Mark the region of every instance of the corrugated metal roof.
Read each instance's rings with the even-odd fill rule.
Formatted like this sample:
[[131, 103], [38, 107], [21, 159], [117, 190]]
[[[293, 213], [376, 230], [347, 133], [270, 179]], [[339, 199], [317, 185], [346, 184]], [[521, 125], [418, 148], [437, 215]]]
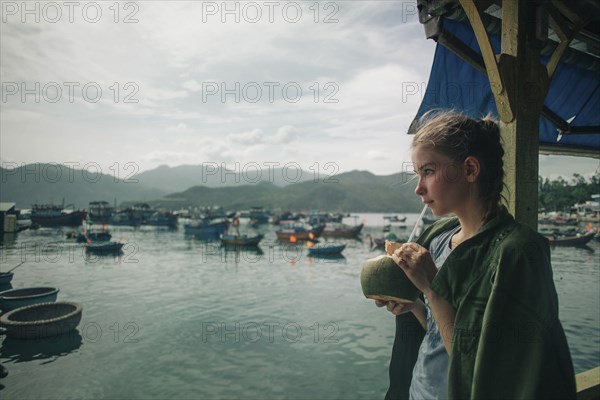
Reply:
[[0, 212], [2, 212], [4, 213], [15, 207], [16, 203], [4, 202], [0, 202]]

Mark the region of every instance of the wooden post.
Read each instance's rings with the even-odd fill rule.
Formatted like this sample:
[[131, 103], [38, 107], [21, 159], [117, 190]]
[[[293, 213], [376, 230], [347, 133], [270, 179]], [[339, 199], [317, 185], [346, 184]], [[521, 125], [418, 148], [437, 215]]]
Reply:
[[539, 50], [528, 45], [528, 39], [532, 39], [535, 25], [535, 2], [528, 0], [506, 0], [502, 2], [502, 22], [501, 55], [496, 55], [493, 50], [482, 19], [482, 13], [489, 4], [487, 0], [459, 0], [473, 29], [481, 51], [499, 115], [501, 132], [505, 151], [504, 163], [506, 188], [503, 193], [508, 202], [507, 206], [516, 219], [537, 230], [539, 131], [539, 121], [548, 84], [548, 71], [539, 63]]
[[518, 220], [527, 224], [537, 230], [539, 131], [539, 119], [548, 82], [547, 70], [539, 63], [539, 50], [527, 45], [528, 33], [533, 31], [532, 26], [535, 22], [534, 3], [526, 0], [509, 0], [502, 3], [502, 25], [501, 54], [498, 61], [501, 73], [514, 118], [511, 120], [501, 119], [501, 133], [505, 149], [505, 181], [507, 187], [504, 194], [508, 201], [508, 209]]

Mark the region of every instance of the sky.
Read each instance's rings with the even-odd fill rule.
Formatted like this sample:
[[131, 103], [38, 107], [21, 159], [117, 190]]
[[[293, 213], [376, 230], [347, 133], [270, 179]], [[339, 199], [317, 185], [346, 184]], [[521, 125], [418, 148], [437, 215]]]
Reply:
[[[113, 175], [124, 176], [166, 165], [211, 163], [239, 170], [288, 166], [325, 175], [353, 170], [368, 170], [380, 176], [401, 171], [410, 160], [408, 128], [417, 111], [429, 74], [436, 43], [425, 38], [413, 1], [233, 1], [31, 2], [1, 1], [2, 17], [0, 28], [0, 75], [2, 83], [0, 110], [0, 160], [5, 168], [36, 162], [62, 163], [78, 168], [93, 168]], [[568, 157], [540, 157], [540, 174], [551, 177], [571, 176], [574, 171], [588, 176], [598, 170], [598, 160]]]

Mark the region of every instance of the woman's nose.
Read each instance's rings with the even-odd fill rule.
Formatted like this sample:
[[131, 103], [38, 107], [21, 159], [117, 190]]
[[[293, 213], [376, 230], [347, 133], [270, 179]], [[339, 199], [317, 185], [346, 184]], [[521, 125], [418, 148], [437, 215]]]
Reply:
[[415, 190], [415, 194], [419, 196], [421, 196], [425, 193], [425, 189], [421, 178], [419, 178], [418, 183]]

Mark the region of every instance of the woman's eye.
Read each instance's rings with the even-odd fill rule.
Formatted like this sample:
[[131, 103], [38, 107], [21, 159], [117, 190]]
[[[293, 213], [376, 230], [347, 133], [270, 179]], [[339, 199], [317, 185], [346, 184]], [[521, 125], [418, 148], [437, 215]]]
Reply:
[[424, 169], [423, 172], [425, 176], [430, 175], [434, 173], [434, 170], [430, 169]]

